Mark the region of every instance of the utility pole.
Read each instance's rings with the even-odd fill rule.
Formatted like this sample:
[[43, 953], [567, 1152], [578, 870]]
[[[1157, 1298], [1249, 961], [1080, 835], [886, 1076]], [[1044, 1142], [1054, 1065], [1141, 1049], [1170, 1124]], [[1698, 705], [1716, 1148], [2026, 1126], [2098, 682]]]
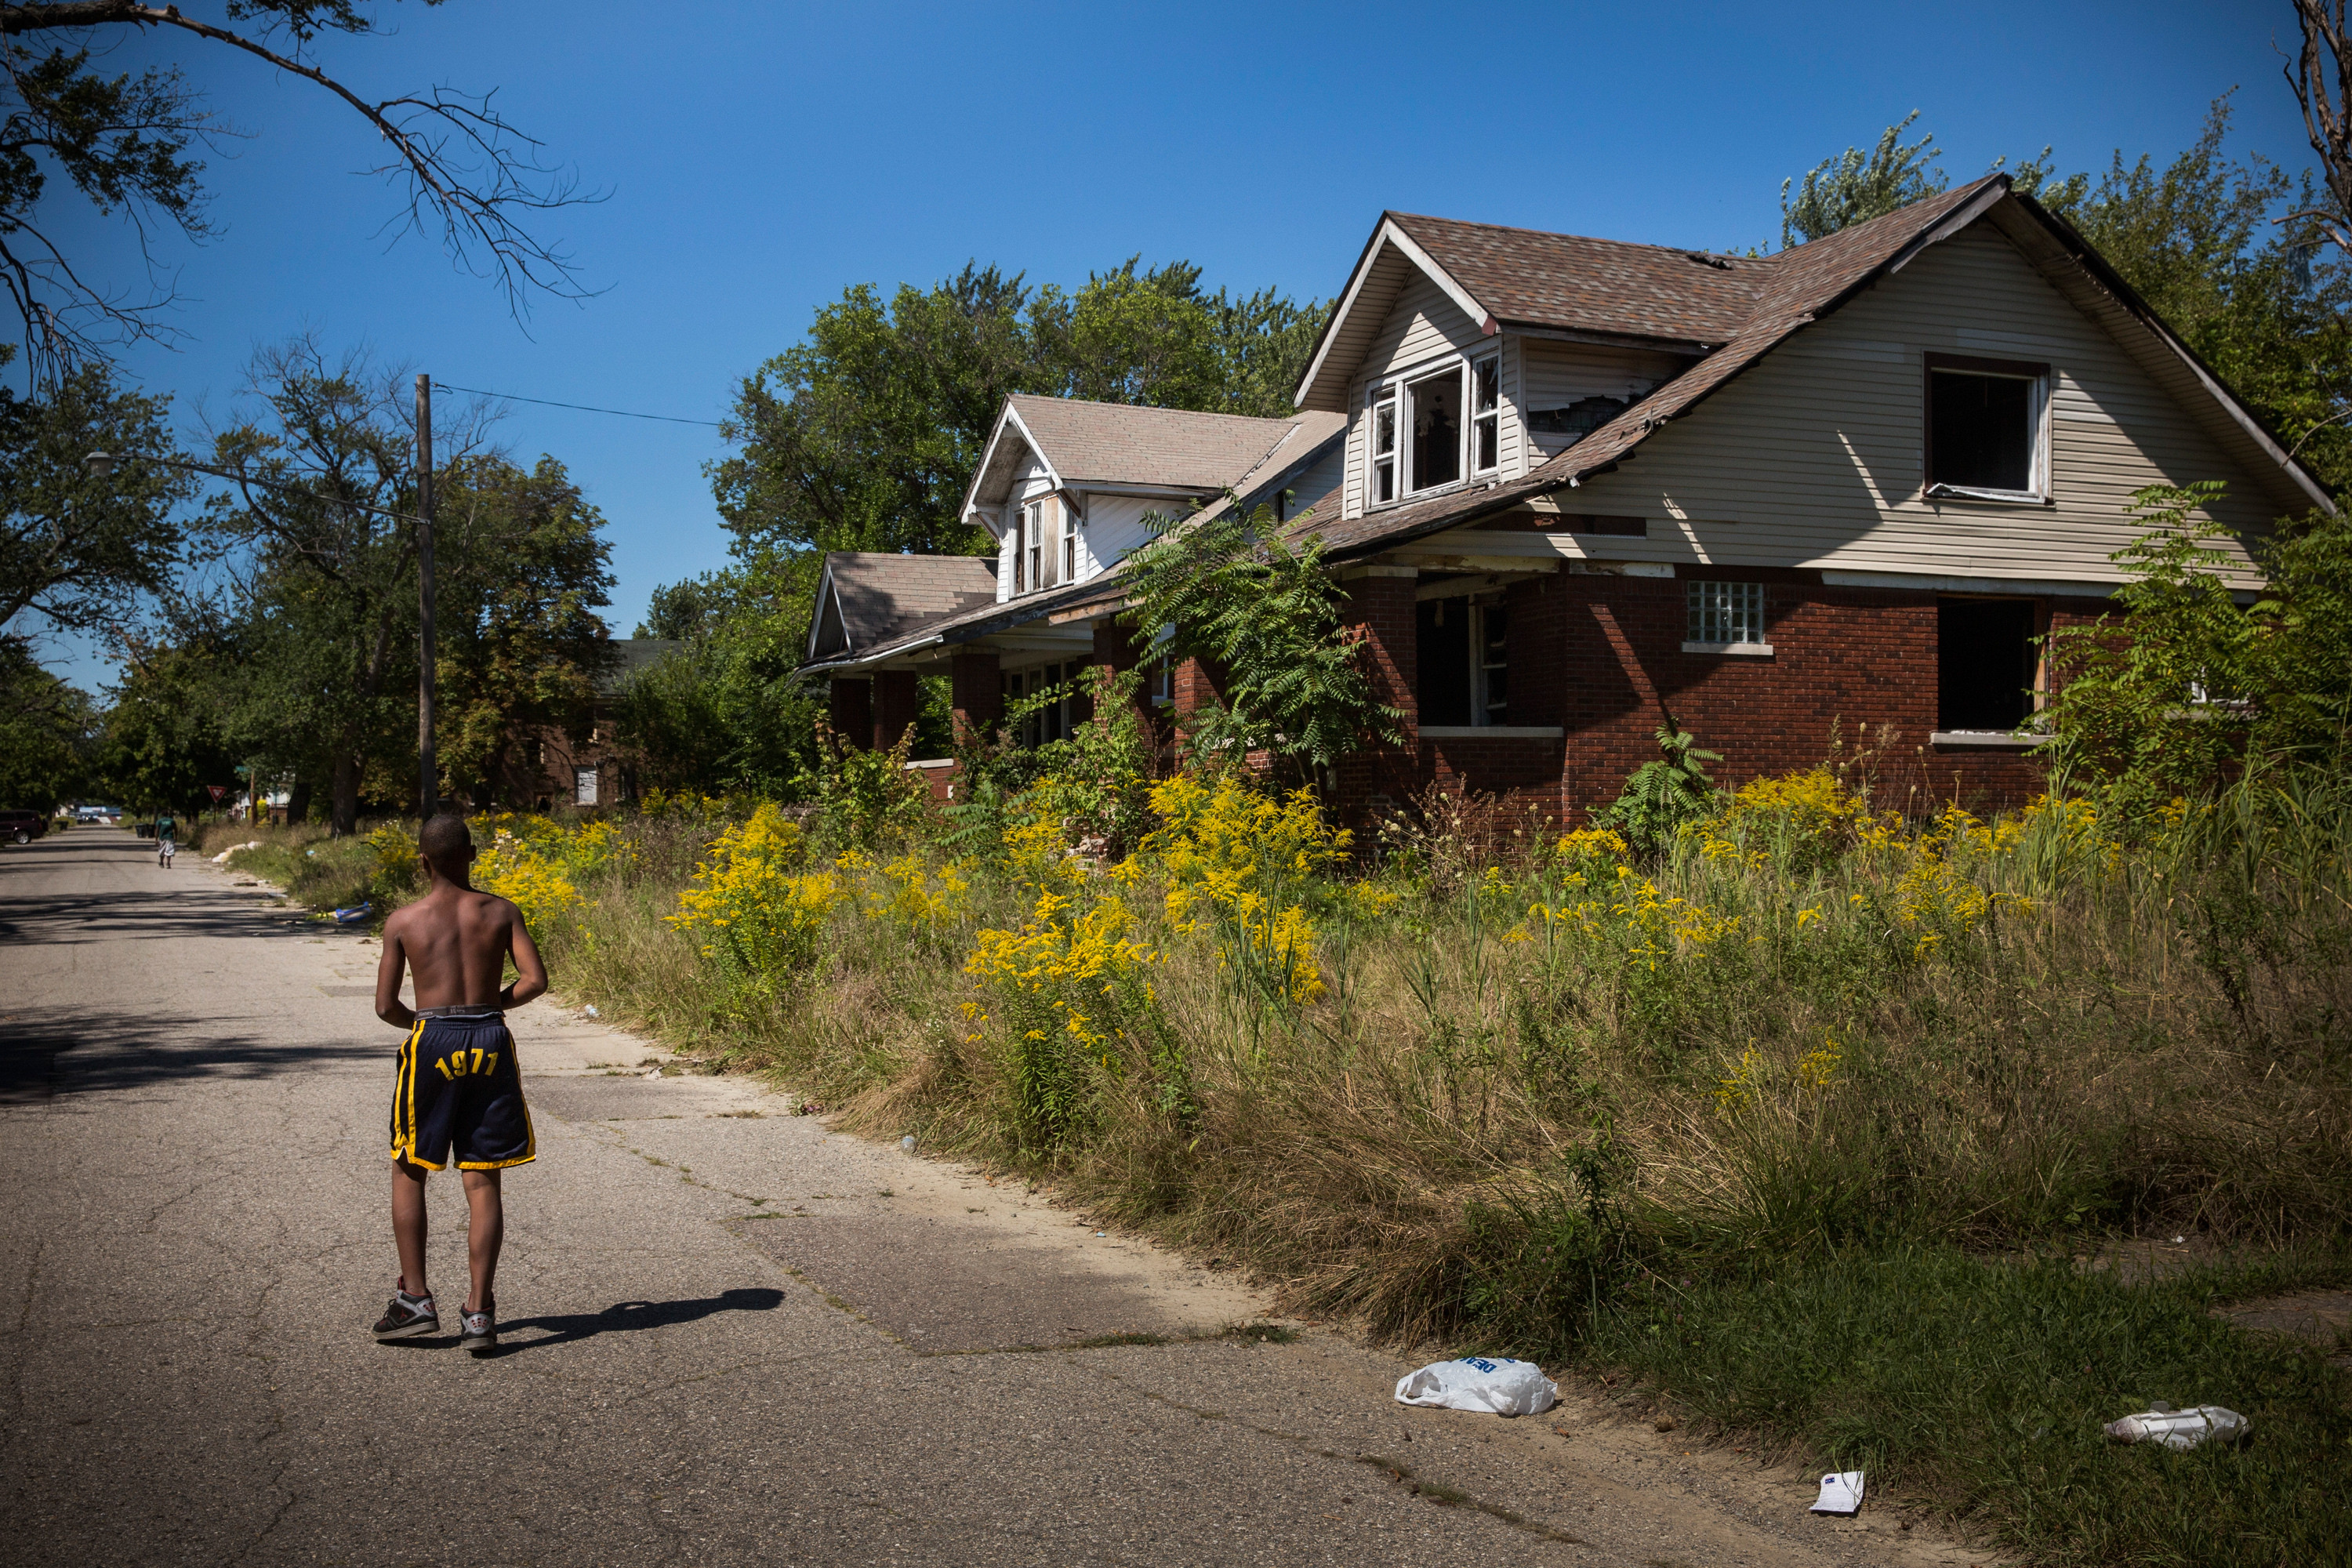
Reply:
[[432, 441], [431, 385], [428, 374], [419, 373], [415, 381], [418, 547], [420, 606], [418, 735], [420, 824], [437, 811], [437, 773], [435, 743], [436, 670], [434, 530], [434, 483]]

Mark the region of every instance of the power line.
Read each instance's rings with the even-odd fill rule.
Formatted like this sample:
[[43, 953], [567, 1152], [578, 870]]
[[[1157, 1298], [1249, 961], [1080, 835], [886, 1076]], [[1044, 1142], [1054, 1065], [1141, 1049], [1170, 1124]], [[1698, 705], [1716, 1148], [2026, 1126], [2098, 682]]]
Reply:
[[519, 401], [550, 406], [655, 421], [687, 424], [717, 428], [721, 427], [719, 422], [626, 411], [456, 386], [436, 381], [433, 384], [444, 390], [511, 401]]

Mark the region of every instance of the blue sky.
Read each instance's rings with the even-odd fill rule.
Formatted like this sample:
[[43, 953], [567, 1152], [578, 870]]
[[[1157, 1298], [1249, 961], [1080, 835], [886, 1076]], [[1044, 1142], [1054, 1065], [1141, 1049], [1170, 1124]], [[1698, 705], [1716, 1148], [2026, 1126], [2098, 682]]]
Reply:
[[[430, 239], [383, 236], [396, 194], [362, 174], [377, 153], [363, 122], [317, 88], [193, 38], [124, 36], [114, 63], [179, 62], [249, 136], [212, 163], [219, 238], [198, 248], [166, 237], [155, 256], [176, 278], [184, 344], [131, 353], [131, 374], [165, 392], [192, 440], [203, 412], [221, 415], [254, 348], [305, 330], [467, 387], [715, 420], [740, 378], [800, 337], [814, 310], [856, 281], [928, 283], [974, 258], [1066, 285], [1129, 256], [1201, 262], [1208, 284], [1332, 294], [1382, 208], [1693, 247], [1733, 249], [1777, 238], [1780, 183], [1918, 108], [1955, 182], [2053, 143], [2061, 169], [2103, 166], [2115, 150], [2168, 157], [2194, 138], [2210, 100], [2238, 86], [2236, 142], [2300, 168], [2310, 159], [2273, 44], [2295, 36], [2287, 1], [1647, 6], [1402, 5], [918, 5], [455, 0], [379, 7], [390, 37], [323, 39], [321, 62], [372, 98], [437, 84], [497, 91], [501, 109], [610, 199], [546, 217], [600, 294], [582, 306], [543, 300], [519, 327], [494, 287], [456, 271]], [[501, 436], [526, 462], [544, 451], [564, 461], [608, 518], [618, 584], [609, 618], [625, 636], [656, 585], [725, 563], [727, 544], [701, 468], [723, 451], [716, 431], [514, 405]], [[143, 277], [128, 230], [58, 197], [54, 220], [101, 278], [128, 289]], [[84, 649], [56, 643], [53, 663], [87, 686], [109, 675]]]

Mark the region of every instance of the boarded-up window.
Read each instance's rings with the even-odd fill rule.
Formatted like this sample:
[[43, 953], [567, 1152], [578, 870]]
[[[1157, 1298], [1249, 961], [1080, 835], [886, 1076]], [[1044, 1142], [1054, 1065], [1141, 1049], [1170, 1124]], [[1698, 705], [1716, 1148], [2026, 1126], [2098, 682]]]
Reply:
[[598, 770], [593, 767], [574, 768], [574, 805], [593, 806], [598, 804]]

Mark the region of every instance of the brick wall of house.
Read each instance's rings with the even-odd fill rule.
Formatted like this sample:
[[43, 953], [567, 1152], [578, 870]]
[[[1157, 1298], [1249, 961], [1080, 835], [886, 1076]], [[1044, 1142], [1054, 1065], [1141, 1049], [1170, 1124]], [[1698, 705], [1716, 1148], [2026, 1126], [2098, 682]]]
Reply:
[[1003, 679], [998, 657], [994, 652], [960, 651], [953, 656], [950, 667], [950, 703], [952, 722], [959, 738], [971, 733], [992, 735], [997, 728], [1003, 710]]
[[[1402, 751], [1356, 759], [1342, 770], [1341, 811], [1354, 817], [1383, 795], [1397, 803], [1431, 786], [1495, 795], [1506, 805], [1571, 822], [1616, 797], [1627, 774], [1658, 754], [1654, 734], [1668, 711], [1703, 747], [1724, 754], [1711, 771], [1727, 786], [1829, 760], [1833, 729], [1846, 759], [1867, 747], [1876, 799], [1886, 806], [1921, 813], [1954, 800], [1979, 812], [2021, 804], [2042, 786], [2042, 766], [2015, 751], [1932, 746], [1937, 718], [1937, 594], [1933, 592], [1823, 587], [1815, 574], [1748, 568], [1714, 572], [1685, 568], [1676, 579], [1560, 574], [1518, 583], [1508, 591], [1511, 725], [1561, 725], [1563, 739], [1418, 736], [1408, 769]], [[1769, 657], [1685, 653], [1687, 581], [1709, 576], [1766, 582]], [[1411, 579], [1360, 579], [1349, 616], [1380, 639], [1373, 665], [1390, 692], [1415, 665]], [[2097, 601], [2059, 601], [2047, 605], [2048, 623], [2063, 626], [2095, 618]]]
[[1342, 611], [1342, 626], [1366, 633], [1361, 657], [1379, 701], [1404, 710], [1405, 749], [1368, 751], [1349, 757], [1339, 766], [1336, 805], [1344, 820], [1360, 818], [1367, 813], [1402, 805], [1423, 783], [1412, 761], [1418, 740], [1418, 707], [1414, 682], [1418, 658], [1414, 576], [1375, 568], [1376, 574], [1356, 578], [1348, 584], [1348, 597]]

